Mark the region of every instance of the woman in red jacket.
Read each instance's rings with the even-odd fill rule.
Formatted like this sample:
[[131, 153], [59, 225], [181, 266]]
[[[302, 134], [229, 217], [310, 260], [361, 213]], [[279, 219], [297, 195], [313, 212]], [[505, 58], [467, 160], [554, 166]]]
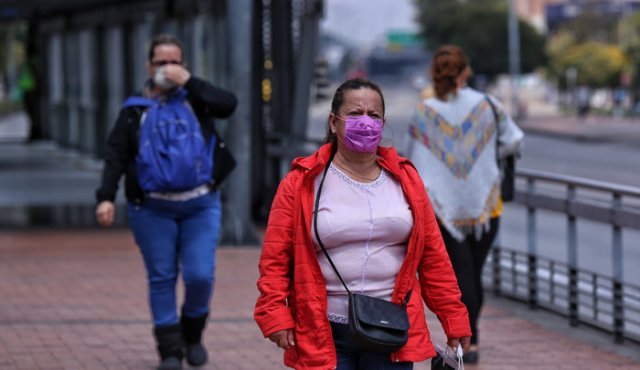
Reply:
[[[430, 340], [423, 309], [423, 300], [438, 317], [447, 336], [449, 346], [467, 348], [471, 333], [466, 308], [460, 300], [460, 292], [432, 209], [420, 176], [409, 161], [400, 157], [394, 149], [379, 146], [384, 122], [384, 99], [380, 88], [368, 80], [356, 78], [344, 82], [335, 93], [329, 118], [327, 143], [311, 156], [294, 160], [290, 173], [282, 180], [272, 205], [259, 266], [260, 276], [257, 284], [260, 294], [255, 307], [255, 318], [264, 335], [285, 351], [285, 365], [299, 369], [412, 369], [413, 363], [434, 357], [436, 353]], [[321, 248], [318, 237], [350, 291], [399, 304], [405, 304], [410, 324], [407, 344], [390, 354], [373, 351], [356, 344], [350, 335], [348, 325], [348, 295]], [[321, 181], [323, 185], [315, 213], [314, 203]], [[317, 234], [312, 222], [317, 213]]]

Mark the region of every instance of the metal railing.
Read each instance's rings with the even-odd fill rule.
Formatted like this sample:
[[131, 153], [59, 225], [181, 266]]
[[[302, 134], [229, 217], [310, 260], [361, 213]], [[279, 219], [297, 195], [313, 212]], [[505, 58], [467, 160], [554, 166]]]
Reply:
[[[618, 185], [610, 183], [523, 169], [518, 171], [515, 202], [526, 209], [527, 252], [520, 252], [497, 245], [493, 249], [486, 267], [483, 279], [486, 287], [498, 295], [511, 297], [528, 303], [531, 308], [541, 307], [568, 317], [570, 325], [586, 324], [612, 333], [617, 343], [626, 339], [640, 343], [640, 287], [624, 282], [623, 265], [623, 228], [640, 230], [640, 188]], [[578, 238], [577, 219], [594, 221], [611, 226], [611, 243], [612, 277], [578, 267]], [[564, 214], [566, 218], [567, 263], [541, 257], [538, 252], [537, 214], [539, 209]]]

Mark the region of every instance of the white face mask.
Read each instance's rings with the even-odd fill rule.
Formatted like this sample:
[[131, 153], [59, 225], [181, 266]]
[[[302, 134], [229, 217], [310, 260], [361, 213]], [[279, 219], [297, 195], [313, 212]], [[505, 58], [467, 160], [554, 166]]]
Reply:
[[162, 89], [167, 90], [171, 89], [177, 86], [174, 82], [167, 80], [165, 76], [165, 67], [163, 66], [157, 69], [153, 77], [153, 81], [155, 85], [156, 86]]

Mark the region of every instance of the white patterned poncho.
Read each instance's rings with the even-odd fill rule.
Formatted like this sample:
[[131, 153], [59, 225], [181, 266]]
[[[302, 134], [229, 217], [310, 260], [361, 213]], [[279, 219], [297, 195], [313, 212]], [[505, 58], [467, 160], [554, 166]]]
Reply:
[[408, 156], [420, 173], [439, 221], [453, 237], [461, 241], [472, 232], [478, 235], [488, 227], [492, 211], [501, 205], [500, 194], [500, 172], [497, 164], [496, 149], [496, 138], [499, 138], [499, 151], [501, 157], [518, 152], [523, 138], [523, 133], [495, 98], [489, 97], [494, 104], [498, 115], [498, 124], [487, 100], [488, 96], [466, 86], [444, 101], [432, 97], [419, 103], [409, 129], [411, 138], [408, 152]]

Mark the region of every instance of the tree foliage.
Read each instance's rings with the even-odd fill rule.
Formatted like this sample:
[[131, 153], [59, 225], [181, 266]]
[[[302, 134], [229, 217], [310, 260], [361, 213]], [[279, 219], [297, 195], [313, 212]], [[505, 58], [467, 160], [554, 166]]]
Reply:
[[[418, 10], [418, 19], [428, 48], [435, 49], [442, 44], [455, 44], [461, 47], [469, 57], [471, 65], [476, 74], [482, 74], [492, 78], [499, 74], [509, 72], [508, 37], [508, 11], [504, 1], [492, 0], [477, 0], [471, 1], [449, 0], [414, 0]], [[531, 25], [519, 20], [521, 72], [527, 73], [546, 63], [545, 48], [545, 39]]]
[[26, 22], [4, 22], [0, 24], [0, 39], [3, 44], [0, 48], [0, 76], [2, 80], [2, 84], [4, 89], [3, 93], [6, 97], [14, 88], [14, 80], [11, 78], [18, 73], [17, 67], [25, 61], [24, 40], [26, 37]]
[[588, 42], [571, 46], [559, 53], [553, 55], [551, 66], [556, 73], [561, 79], [566, 77], [564, 75], [569, 68], [575, 68], [577, 75], [577, 84], [593, 87], [614, 87], [619, 85], [620, 76], [627, 64], [627, 59], [625, 54], [620, 47], [610, 44], [595, 42]]
[[620, 85], [620, 76], [640, 61], [640, 39], [637, 34], [640, 24], [640, 17], [636, 15], [629, 17], [621, 22], [611, 15], [599, 14], [595, 5], [591, 4], [575, 19], [562, 25], [549, 40], [547, 50], [550, 60], [548, 67], [549, 74], [557, 78], [562, 88], [567, 87], [567, 70], [574, 69], [576, 73], [576, 84], [597, 88], [615, 87]]
[[640, 92], [640, 13], [635, 13], [626, 17], [619, 23], [618, 28], [619, 45], [627, 56], [629, 62], [628, 67], [631, 77], [631, 87], [636, 93]]

